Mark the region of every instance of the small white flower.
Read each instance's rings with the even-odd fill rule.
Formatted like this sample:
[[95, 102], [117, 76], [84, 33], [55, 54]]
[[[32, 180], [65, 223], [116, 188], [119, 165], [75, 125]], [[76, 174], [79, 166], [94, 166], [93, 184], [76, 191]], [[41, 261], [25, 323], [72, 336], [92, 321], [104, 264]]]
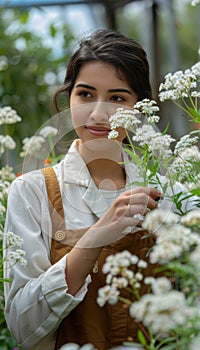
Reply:
[[150, 276], [146, 277], [145, 276], [144, 282], [146, 285], [150, 285], [154, 282], [155, 278]]
[[196, 91], [192, 91], [191, 94], [192, 97], [196, 98], [200, 98], [200, 92]]
[[119, 135], [118, 131], [114, 130], [113, 130], [109, 132], [108, 137], [110, 139], [116, 139]]
[[145, 217], [145, 219], [142, 224], [142, 227], [150, 232], [156, 232], [158, 229], [163, 223], [168, 225], [177, 223], [179, 220], [179, 216], [176, 214], [172, 212], [161, 209], [155, 209], [147, 214]]
[[191, 70], [192, 72], [197, 78], [200, 77], [200, 61], [198, 62], [191, 67]]
[[165, 76], [163, 84], [162, 82], [159, 88], [160, 93], [159, 94], [160, 101], [163, 101], [171, 99], [172, 100], [177, 100], [181, 98], [185, 98], [188, 97], [191, 89], [195, 89], [197, 86], [197, 79], [198, 75], [196, 73], [198, 70], [198, 66], [194, 65], [191, 69], [187, 69], [183, 72], [184, 71], [178, 71], [173, 74], [169, 73]]
[[182, 136], [178, 142], [177, 142], [175, 146], [174, 153], [176, 155], [181, 155], [183, 158], [183, 152], [187, 149], [191, 148], [191, 146], [195, 145], [199, 140], [198, 136], [192, 137], [191, 138], [190, 134], [185, 134], [187, 135]]
[[152, 285], [151, 283], [152, 290], [154, 294], [163, 294], [169, 292], [172, 288], [172, 287], [171, 283], [169, 279], [165, 277], [159, 277], [161, 278], [153, 279], [152, 281]]
[[13, 172], [13, 168], [6, 164], [5, 166], [0, 169], [0, 176], [2, 181], [7, 181], [12, 182], [16, 177], [15, 173]]
[[116, 129], [121, 127], [127, 130], [128, 130], [135, 125], [136, 125], [142, 122], [138, 119], [138, 112], [137, 110], [125, 109], [121, 107], [122, 108], [118, 108], [116, 113], [115, 114], [110, 116], [109, 119], [110, 127], [111, 131], [109, 133], [108, 138], [116, 138], [118, 135]]
[[136, 280], [138, 281], [142, 281], [143, 279], [143, 275], [139, 272], [138, 271], [135, 275]]
[[16, 144], [12, 137], [8, 135], [0, 135], [0, 154], [3, 154], [7, 148], [9, 150], [15, 149], [16, 145]]
[[42, 147], [42, 146], [45, 142], [45, 139], [41, 136], [33, 136], [29, 138], [28, 137], [23, 140], [23, 145], [22, 150], [23, 150], [20, 154], [21, 157], [25, 157], [28, 154], [36, 154], [41, 151]]
[[189, 251], [191, 246], [195, 245], [200, 244], [200, 238], [198, 234], [192, 231], [188, 228], [180, 224], [175, 224], [171, 225], [161, 225], [156, 232], [157, 237], [156, 242], [150, 253], [150, 261], [153, 263], [157, 263], [164, 264], [168, 262], [181, 256], [182, 253]]
[[134, 265], [138, 263], [139, 258], [135, 255], [131, 255], [130, 258], [130, 259], [131, 264], [135, 264]]
[[25, 267], [27, 263], [26, 259], [24, 258], [25, 254], [25, 251], [21, 249], [17, 249], [16, 251], [12, 251], [8, 252], [7, 257], [6, 255], [6, 260], [8, 263], [10, 267], [16, 264], [17, 263], [18, 263], [23, 266]]
[[131, 317], [143, 322], [144, 325], [150, 328], [153, 334], [161, 335], [169, 335], [169, 332], [177, 326], [182, 326], [186, 319], [186, 313], [187, 309], [185, 301], [185, 297], [183, 293], [176, 291], [172, 290], [165, 294], [159, 294], [155, 295], [151, 294], [147, 294], [141, 297], [139, 301], [132, 304], [130, 308], [130, 313]]
[[3, 179], [1, 180], [0, 181], [0, 199], [3, 200], [6, 198], [7, 198], [10, 187], [10, 182]]
[[11, 108], [10, 106], [5, 106], [7, 107], [0, 108], [0, 125], [5, 124], [13, 124], [21, 121], [21, 117], [17, 115], [16, 111]]
[[189, 259], [190, 261], [194, 266], [197, 271], [199, 271], [200, 267], [200, 258], [199, 260], [200, 252], [200, 243], [192, 252], [190, 255]]
[[134, 274], [133, 271], [129, 270], [125, 268], [124, 268], [121, 273], [122, 277], [123, 277], [129, 280], [130, 281], [134, 278]]
[[182, 216], [181, 221], [181, 222], [183, 225], [188, 226], [199, 225], [200, 223], [200, 209], [195, 209]]
[[23, 241], [20, 237], [12, 232], [9, 232], [4, 234], [5, 244], [6, 249], [11, 247], [15, 247], [19, 248], [22, 247]]
[[50, 136], [56, 136], [58, 132], [58, 129], [50, 126], [46, 126], [44, 127], [40, 130], [39, 134], [45, 138], [49, 137]]
[[200, 0], [192, 0], [191, 2], [191, 6], [195, 6], [199, 4], [200, 4]]
[[144, 125], [140, 128], [136, 128], [135, 135], [132, 137], [133, 141], [134, 141], [138, 142], [141, 147], [148, 146], [148, 150], [150, 154], [157, 158], [167, 159], [172, 155], [172, 151], [170, 148], [170, 144], [175, 140], [171, 136], [167, 134], [163, 135], [160, 131], [156, 131], [152, 125]]
[[119, 292], [117, 289], [111, 286], [106, 285], [98, 290], [98, 293], [97, 302], [100, 307], [103, 307], [107, 302], [112, 305], [116, 304], [118, 300]]
[[153, 100], [147, 99], [146, 98], [141, 101], [138, 101], [134, 106], [134, 108], [140, 112], [145, 115], [150, 123], [155, 123], [159, 122], [160, 118], [159, 116], [155, 115], [156, 114], [154, 113], [159, 111], [159, 107], [157, 106], [157, 102]]
[[0, 215], [4, 214], [6, 211], [6, 209], [4, 205], [2, 205], [1, 201], [0, 203]]
[[176, 157], [170, 165], [168, 169], [168, 176], [170, 176], [170, 174], [175, 176], [176, 180], [182, 183], [189, 189], [197, 187], [199, 187], [198, 183], [200, 179], [198, 167], [195, 165], [200, 162], [200, 152], [198, 146], [193, 146], [185, 148], [184, 141], [182, 145], [180, 143], [180, 148], [175, 150], [176, 154], [178, 151], [178, 156], [176, 156]]
[[146, 269], [148, 265], [147, 262], [141, 259], [138, 261], [137, 267], [138, 265], [138, 268]]
[[119, 289], [124, 288], [128, 286], [128, 280], [126, 278], [122, 277], [114, 277], [112, 281], [112, 287], [117, 288], [115, 289], [121, 288]]

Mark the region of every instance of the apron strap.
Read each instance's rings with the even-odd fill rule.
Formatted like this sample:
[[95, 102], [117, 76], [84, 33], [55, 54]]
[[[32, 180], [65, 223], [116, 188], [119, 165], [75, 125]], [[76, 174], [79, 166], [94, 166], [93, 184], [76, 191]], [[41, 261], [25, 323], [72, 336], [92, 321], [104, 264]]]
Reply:
[[47, 167], [42, 169], [43, 174], [44, 174], [47, 192], [49, 203], [49, 207], [52, 223], [52, 230], [53, 238], [56, 238], [55, 235], [59, 230], [61, 230], [65, 229], [64, 213], [62, 201], [62, 198], [58, 181], [54, 170], [53, 167]]

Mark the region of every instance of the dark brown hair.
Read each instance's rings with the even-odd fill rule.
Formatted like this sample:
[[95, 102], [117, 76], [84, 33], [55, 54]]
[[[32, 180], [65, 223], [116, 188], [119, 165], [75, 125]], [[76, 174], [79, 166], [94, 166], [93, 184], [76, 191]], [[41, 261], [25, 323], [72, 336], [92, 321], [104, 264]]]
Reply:
[[117, 68], [118, 73], [123, 75], [129, 85], [137, 95], [139, 100], [146, 98], [152, 99], [152, 93], [149, 78], [149, 65], [147, 59], [146, 53], [137, 41], [118, 32], [111, 30], [104, 29], [95, 31], [91, 36], [81, 41], [77, 50], [72, 56], [69, 62], [64, 81], [64, 85], [57, 90], [54, 97], [54, 101], [57, 112], [59, 112], [58, 101], [58, 97], [61, 93], [66, 92], [70, 98], [70, 96], [77, 76], [83, 64], [93, 61], [100, 61], [112, 64]]

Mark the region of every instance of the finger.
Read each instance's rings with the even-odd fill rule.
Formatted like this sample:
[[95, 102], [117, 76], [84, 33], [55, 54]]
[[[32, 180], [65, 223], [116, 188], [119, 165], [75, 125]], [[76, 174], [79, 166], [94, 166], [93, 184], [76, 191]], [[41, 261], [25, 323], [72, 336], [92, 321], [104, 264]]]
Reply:
[[126, 198], [125, 205], [131, 204], [129, 205], [142, 205], [147, 207], [145, 208], [151, 209], [151, 210], [156, 208], [158, 205], [157, 201], [150, 196], [145, 193], [138, 193]]
[[143, 187], [139, 186], [141, 187], [136, 187], [133, 189], [129, 190], [123, 193], [128, 197], [138, 193], [144, 193], [152, 197], [153, 198], [157, 198], [162, 196], [162, 192], [159, 190], [155, 188], [149, 187]]
[[128, 204], [126, 214], [128, 215], [126, 216], [134, 217], [135, 214], [138, 214], [143, 216], [146, 215], [147, 211], [147, 207], [146, 205], [142, 205], [138, 204], [139, 205], [134, 205]]

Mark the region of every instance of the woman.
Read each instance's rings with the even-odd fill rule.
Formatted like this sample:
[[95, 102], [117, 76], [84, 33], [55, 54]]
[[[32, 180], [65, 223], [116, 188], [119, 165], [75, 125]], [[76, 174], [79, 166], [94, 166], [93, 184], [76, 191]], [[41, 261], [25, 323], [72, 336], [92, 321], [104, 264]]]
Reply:
[[106, 281], [101, 272], [101, 267], [107, 255], [117, 251], [127, 249], [143, 258], [153, 243], [152, 237], [141, 240], [142, 233], [139, 214], [144, 215], [150, 210], [157, 208], [160, 191], [154, 188], [129, 186], [135, 179], [135, 167], [130, 164], [123, 166], [118, 163], [126, 158], [121, 146], [125, 137], [125, 131], [120, 127], [118, 141], [108, 140], [109, 126], [108, 117], [118, 106], [132, 108], [136, 101], [151, 97], [151, 89], [149, 81], [149, 68], [145, 52], [137, 42], [119, 33], [108, 30], [99, 30], [81, 42], [79, 47], [70, 60], [64, 84], [55, 95], [57, 108], [57, 98], [62, 93], [68, 93], [73, 125], [79, 138], [73, 142], [64, 160], [53, 167], [55, 174], [44, 174], [39, 170], [28, 173], [16, 179], [12, 184], [9, 195], [5, 232], [12, 231], [23, 238], [28, 263], [25, 268], [16, 265], [8, 272], [12, 282], [5, 289], [6, 299], [5, 315], [9, 328], [23, 349], [59, 349], [63, 343], [74, 342], [81, 344], [92, 343], [100, 350], [105, 350], [118, 345], [128, 339], [137, 340], [138, 325], [129, 318], [128, 310], [121, 305], [100, 308], [96, 303], [97, 291]]

